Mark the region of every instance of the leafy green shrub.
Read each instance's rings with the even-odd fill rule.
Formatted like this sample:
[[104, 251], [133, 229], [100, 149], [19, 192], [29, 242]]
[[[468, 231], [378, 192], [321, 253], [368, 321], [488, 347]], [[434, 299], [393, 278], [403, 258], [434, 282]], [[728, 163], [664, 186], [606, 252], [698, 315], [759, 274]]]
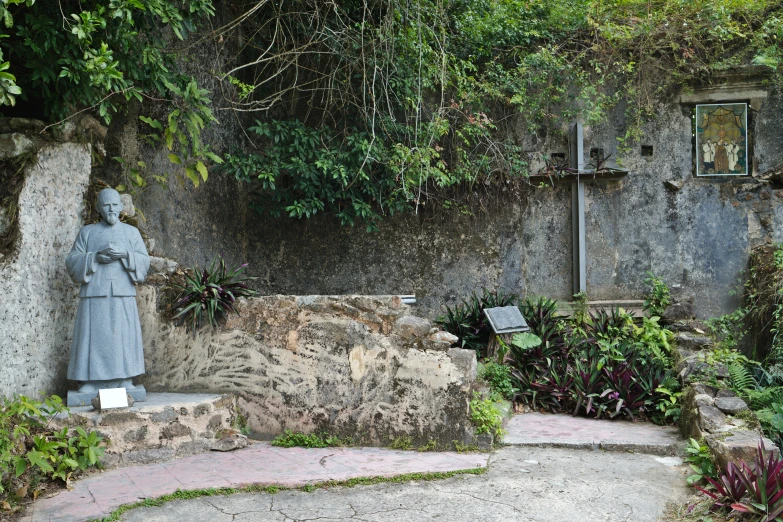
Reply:
[[340, 439], [338, 436], [314, 433], [310, 434], [296, 433], [286, 429], [284, 433], [276, 437], [271, 443], [274, 446], [289, 448], [292, 447], [318, 448], [341, 446], [349, 445], [348, 441]]
[[391, 449], [402, 450], [406, 451], [411, 449], [413, 445], [411, 437], [406, 435], [404, 435], [397, 437], [391, 441], [390, 446]]
[[474, 392], [473, 399], [469, 402], [471, 420], [476, 429], [476, 434], [479, 435], [486, 433], [491, 434], [496, 438], [502, 437], [505, 433], [502, 427], [503, 418], [503, 414], [497, 404], [498, 396], [493, 396], [486, 398], [482, 398], [480, 394]]
[[652, 316], [661, 317], [670, 303], [670, 290], [663, 280], [657, 277], [651, 272], [648, 271], [645, 281], [651, 288], [650, 292], [646, 295], [643, 304], [643, 310], [647, 312]]
[[179, 293], [171, 308], [174, 318], [190, 318], [194, 331], [205, 323], [217, 326], [218, 320], [230, 312], [236, 312], [234, 305], [237, 298], [254, 296], [256, 292], [248, 287], [247, 283], [256, 277], [241, 277], [241, 273], [247, 266], [247, 263], [229, 272], [222, 257], [217, 256], [208, 267], [200, 269], [194, 267], [192, 271], [193, 275], [185, 274], [183, 283], [172, 282], [169, 288]]
[[22, 395], [11, 398], [3, 398], [0, 410], [0, 502], [7, 502], [10, 506], [17, 501], [21, 491], [34, 498], [41, 492], [34, 486], [42, 480], [59, 480], [68, 484], [73, 476], [97, 464], [104, 451], [102, 437], [95, 431], [89, 432], [82, 428], [55, 430], [50, 426], [53, 415], [67, 415], [69, 411], [58, 396], [52, 396], [41, 402]]
[[709, 447], [705, 444], [690, 438], [688, 445], [686, 447], [686, 456], [684, 461], [687, 462], [694, 472], [693, 475], [688, 476], [686, 480], [688, 484], [693, 484], [704, 481], [708, 478], [713, 479], [717, 478], [717, 470], [712, 458]]
[[475, 293], [467, 300], [462, 299], [462, 303], [453, 308], [446, 306], [447, 314], [438, 318], [435, 322], [445, 330], [457, 336], [462, 347], [475, 350], [479, 356], [485, 356], [487, 347], [492, 333], [490, 325], [483, 311], [486, 308], [492, 308], [512, 305], [517, 298], [514, 294], [503, 294], [501, 290], [495, 291], [484, 289], [480, 297]]
[[480, 373], [480, 377], [484, 379], [489, 385], [492, 391], [507, 399], [512, 399], [517, 390], [513, 385], [511, 375], [511, 367], [493, 362], [487, 362], [482, 367]]
[[632, 417], [642, 416], [659, 423], [675, 422], [680, 415], [679, 386], [672, 376], [671, 333], [661, 327], [657, 318], [643, 318], [639, 327], [634, 323], [632, 315], [621, 310], [599, 311], [580, 323], [557, 316], [555, 302], [540, 298], [536, 300], [528, 300], [521, 305], [533, 332], [541, 341], [528, 346], [526, 342], [512, 342], [508, 356], [512, 366], [512, 376], [519, 391], [516, 397], [534, 407], [554, 411], [568, 411], [597, 417], [625, 415]]

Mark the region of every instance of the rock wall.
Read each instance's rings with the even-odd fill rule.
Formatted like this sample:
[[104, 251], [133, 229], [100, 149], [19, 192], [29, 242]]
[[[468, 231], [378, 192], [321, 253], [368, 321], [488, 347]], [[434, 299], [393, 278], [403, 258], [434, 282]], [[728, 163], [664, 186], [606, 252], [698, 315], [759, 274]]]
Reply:
[[19, 239], [14, 253], [0, 260], [0, 360], [3, 366], [0, 381], [0, 396], [18, 393], [35, 397], [39, 391], [62, 393], [65, 389], [65, 376], [79, 289], [72, 284], [65, 269], [65, 258], [81, 226], [84, 207], [83, 199], [90, 175], [90, 152], [87, 144], [46, 144], [28, 163], [18, 205]]
[[452, 348], [431, 331], [428, 322], [409, 316], [409, 309], [397, 297], [341, 296], [270, 296], [243, 300], [238, 308], [239, 315], [231, 317], [224, 328], [195, 333], [164, 321], [156, 311], [157, 289], [151, 286], [139, 287], [138, 299], [144, 337], [147, 374], [143, 380], [149, 391], [236, 393], [239, 410], [244, 413], [255, 436], [269, 439], [287, 429], [304, 432], [325, 430], [367, 443], [381, 444], [403, 434], [423, 443], [433, 439], [443, 445], [470, 440], [473, 432], [468, 420], [468, 404], [476, 374], [476, 360], [474, 351]]
[[[749, 249], [756, 243], [783, 239], [783, 186], [760, 178], [761, 174], [783, 163], [783, 95], [750, 84], [698, 90], [660, 107], [656, 120], [644, 125], [642, 140], [620, 154], [617, 138], [625, 133], [626, 123], [620, 110], [604, 125], [585, 128], [585, 164], [590, 164], [590, 149], [599, 148], [613, 161], [619, 157], [630, 174], [624, 180], [588, 183], [586, 188], [587, 256], [587, 288], [590, 299], [642, 299], [648, 270], [664, 278], [678, 296], [695, 295], [694, 310], [700, 318], [732, 311], [738, 303], [729, 293], [746, 267]], [[454, 304], [474, 290], [487, 287], [525, 294], [541, 294], [568, 300], [572, 292], [570, 186], [531, 187], [524, 201], [507, 199], [487, 208], [471, 208], [474, 215], [400, 216], [385, 219], [377, 233], [367, 233], [361, 228], [343, 229], [328, 215], [305, 221], [264, 219], [247, 209], [249, 187], [215, 175], [200, 189], [171, 183], [167, 189], [151, 188], [138, 201], [148, 220], [142, 225], [156, 239], [161, 254], [189, 264], [204, 263], [220, 252], [233, 264], [248, 262], [263, 294], [417, 294], [419, 314], [433, 318], [442, 312], [442, 304]], [[750, 101], [754, 177], [694, 178], [691, 118], [692, 104], [719, 101]], [[533, 156], [568, 151], [566, 138], [534, 143], [520, 122], [519, 136]], [[652, 156], [641, 156], [641, 146], [652, 147]]]

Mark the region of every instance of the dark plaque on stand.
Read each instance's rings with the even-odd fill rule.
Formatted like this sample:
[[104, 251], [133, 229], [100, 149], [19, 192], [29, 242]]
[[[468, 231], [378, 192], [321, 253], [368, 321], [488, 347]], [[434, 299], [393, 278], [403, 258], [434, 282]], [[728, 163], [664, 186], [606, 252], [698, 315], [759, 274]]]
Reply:
[[519, 310], [517, 306], [505, 306], [507, 307], [486, 308], [484, 312], [495, 334], [507, 334], [521, 332], [527, 332], [531, 330]]

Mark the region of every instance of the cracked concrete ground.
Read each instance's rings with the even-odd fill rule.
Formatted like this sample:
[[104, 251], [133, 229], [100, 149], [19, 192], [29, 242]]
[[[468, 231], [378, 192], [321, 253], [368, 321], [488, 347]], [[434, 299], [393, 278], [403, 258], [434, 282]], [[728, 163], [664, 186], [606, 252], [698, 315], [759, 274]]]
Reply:
[[257, 493], [173, 501], [159, 507], [135, 509], [124, 514], [121, 520], [128, 522], [221, 522], [272, 521], [287, 522], [322, 521], [327, 522], [448, 521], [592, 522], [596, 521], [639, 522], [659, 520], [668, 502], [682, 502], [690, 495], [685, 483], [686, 469], [678, 458], [626, 453], [525, 447], [504, 447], [492, 454], [488, 473], [481, 475], [460, 475], [440, 481], [319, 489], [310, 493], [296, 490], [279, 492], [275, 494]]

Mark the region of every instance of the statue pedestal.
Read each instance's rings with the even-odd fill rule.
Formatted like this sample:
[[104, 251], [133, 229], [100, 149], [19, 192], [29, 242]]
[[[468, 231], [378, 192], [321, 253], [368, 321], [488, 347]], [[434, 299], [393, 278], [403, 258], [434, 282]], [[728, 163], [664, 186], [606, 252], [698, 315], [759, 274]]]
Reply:
[[52, 418], [52, 426], [58, 430], [80, 426], [86, 429], [99, 430], [103, 436], [111, 441], [100, 461], [105, 467], [110, 468], [169, 461], [173, 459], [210, 451], [215, 441], [215, 435], [232, 427], [232, 421], [236, 419], [237, 407], [235, 398], [230, 395], [149, 392], [145, 402], [135, 403], [129, 408], [99, 412], [90, 405], [70, 408], [70, 415], [60, 413]]
[[[91, 406], [91, 401], [99, 394], [96, 392], [80, 392], [76, 390], [69, 390], [67, 394], [67, 400], [66, 404], [68, 407]], [[127, 393], [133, 398], [134, 402], [145, 402], [147, 394], [144, 385], [137, 385], [132, 389], [126, 389]]]

